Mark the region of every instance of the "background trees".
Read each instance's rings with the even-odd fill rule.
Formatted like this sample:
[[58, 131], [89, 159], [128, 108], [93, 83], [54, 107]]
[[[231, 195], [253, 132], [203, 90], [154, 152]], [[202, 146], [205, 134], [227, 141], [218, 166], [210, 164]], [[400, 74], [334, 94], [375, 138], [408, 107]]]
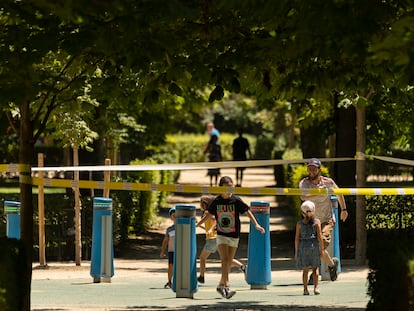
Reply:
[[[302, 150], [305, 156], [324, 156], [328, 138], [339, 156], [355, 156], [355, 127], [368, 128], [367, 149], [383, 153], [389, 152], [390, 143], [406, 148], [412, 145], [413, 121], [411, 111], [413, 72], [412, 4], [408, 1], [322, 1], [318, 0], [296, 1], [161, 1], [82, 1], [78, 0], [57, 2], [4, 0], [0, 6], [0, 22], [2, 29], [0, 36], [0, 104], [18, 138], [19, 163], [33, 164], [35, 142], [54, 128], [60, 111], [90, 111], [96, 116], [90, 126], [103, 138], [112, 137], [110, 144], [118, 145], [129, 140], [143, 149], [145, 145], [162, 143], [166, 133], [181, 130], [201, 130], [202, 125], [194, 125], [193, 119], [200, 116], [203, 107], [223, 98], [225, 93], [238, 93], [252, 100], [255, 110], [277, 112], [276, 125], [288, 115], [290, 134], [295, 126], [300, 126]], [[30, 184], [21, 183], [22, 218], [22, 239], [30, 255], [33, 228]], [[339, 184], [346, 186], [354, 184], [355, 167], [338, 163], [334, 171]], [[357, 122], [353, 109], [363, 109], [367, 117], [367, 126]], [[29, 255], [26, 271], [30, 277], [31, 259]], [[128, 150], [133, 158], [138, 152], [132, 148]], [[294, 135], [289, 135], [289, 147], [293, 144]], [[30, 308], [28, 295], [26, 308]]]

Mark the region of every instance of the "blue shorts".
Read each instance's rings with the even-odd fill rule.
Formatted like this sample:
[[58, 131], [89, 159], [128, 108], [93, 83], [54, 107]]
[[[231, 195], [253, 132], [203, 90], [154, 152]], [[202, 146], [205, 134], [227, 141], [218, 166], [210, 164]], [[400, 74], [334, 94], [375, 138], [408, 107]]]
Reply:
[[217, 250], [217, 242], [215, 238], [214, 239], [210, 239], [206, 240], [205, 244], [203, 248], [203, 252], [204, 251], [211, 253], [215, 253]]

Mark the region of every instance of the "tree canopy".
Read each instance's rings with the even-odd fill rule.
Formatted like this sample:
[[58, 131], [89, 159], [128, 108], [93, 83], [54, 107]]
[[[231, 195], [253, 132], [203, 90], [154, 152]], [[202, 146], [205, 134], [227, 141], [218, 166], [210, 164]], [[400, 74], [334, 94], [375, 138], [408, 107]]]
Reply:
[[[177, 124], [185, 124], [206, 105], [223, 98], [225, 93], [237, 93], [254, 99], [258, 108], [289, 110], [302, 127], [328, 122], [335, 125], [332, 115], [338, 105], [366, 107], [369, 149], [379, 151], [378, 138], [383, 144], [381, 151], [386, 151], [391, 141], [405, 147], [413, 145], [413, 117], [411, 105], [413, 78], [413, 5], [412, 1], [349, 0], [253, 1], [135, 0], [91, 1], [3, 0], [0, 7], [0, 105], [19, 138], [19, 163], [30, 164], [34, 161], [34, 143], [46, 131], [57, 127], [53, 123], [64, 112], [88, 112], [93, 115], [91, 125], [98, 134], [107, 133], [108, 128], [120, 128], [119, 139], [126, 126], [137, 131], [145, 130], [149, 140], [158, 141]], [[22, 216], [22, 239], [30, 251], [33, 235], [31, 185], [21, 184]], [[27, 295], [25, 311], [30, 309], [30, 295]], [[26, 273], [30, 276], [31, 262], [29, 257]], [[398, 139], [388, 134], [391, 129]]]

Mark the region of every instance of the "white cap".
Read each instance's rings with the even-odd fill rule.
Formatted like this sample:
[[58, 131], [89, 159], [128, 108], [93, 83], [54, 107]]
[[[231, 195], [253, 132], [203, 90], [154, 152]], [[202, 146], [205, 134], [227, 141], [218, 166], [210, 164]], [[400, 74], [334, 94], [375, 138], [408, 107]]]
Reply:
[[315, 204], [311, 201], [307, 200], [302, 203], [301, 208], [302, 212], [305, 213], [310, 210], [310, 211], [314, 212], [315, 210]]

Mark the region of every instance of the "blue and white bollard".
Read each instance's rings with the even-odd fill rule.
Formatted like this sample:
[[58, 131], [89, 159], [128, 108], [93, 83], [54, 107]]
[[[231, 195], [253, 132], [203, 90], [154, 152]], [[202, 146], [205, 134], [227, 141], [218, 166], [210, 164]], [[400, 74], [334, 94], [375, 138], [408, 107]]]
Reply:
[[93, 277], [94, 283], [105, 282], [110, 282], [111, 278], [114, 274], [114, 265], [113, 261], [114, 257], [113, 242], [112, 213], [112, 198], [95, 197], [93, 200], [93, 216], [92, 239], [91, 261], [90, 274]]
[[[337, 273], [341, 272], [340, 255], [339, 232], [339, 223], [338, 202], [336, 195], [332, 195], [331, 200], [335, 221], [335, 225], [332, 234], [332, 238], [331, 242], [327, 248], [327, 250], [331, 257], [335, 257], [339, 260]], [[330, 276], [328, 266], [325, 262], [322, 262], [320, 272], [321, 280], [330, 280]]]
[[21, 203], [16, 201], [4, 201], [4, 212], [6, 215], [6, 235], [9, 239], [10, 238], [20, 239], [20, 209]]
[[338, 264], [338, 268], [337, 273], [341, 272], [340, 255], [339, 231], [340, 215], [338, 205], [338, 200], [336, 196], [332, 194], [331, 199], [332, 205], [336, 221], [336, 223], [333, 232], [333, 239], [334, 243], [333, 244], [333, 256], [337, 258], [338, 258], [339, 262]]
[[267, 285], [271, 284], [271, 253], [270, 230], [270, 202], [254, 201], [249, 206], [257, 221], [265, 230], [265, 234], [263, 234], [257, 230], [251, 222], [250, 225], [250, 229], [248, 241], [248, 260], [246, 280], [251, 287], [251, 289], [267, 289]]
[[193, 294], [198, 290], [197, 277], [196, 254], [197, 250], [196, 243], [196, 209], [195, 205], [179, 204], [175, 206], [176, 210], [175, 215], [175, 235], [174, 264], [172, 289], [176, 294], [176, 298], [193, 298]]

